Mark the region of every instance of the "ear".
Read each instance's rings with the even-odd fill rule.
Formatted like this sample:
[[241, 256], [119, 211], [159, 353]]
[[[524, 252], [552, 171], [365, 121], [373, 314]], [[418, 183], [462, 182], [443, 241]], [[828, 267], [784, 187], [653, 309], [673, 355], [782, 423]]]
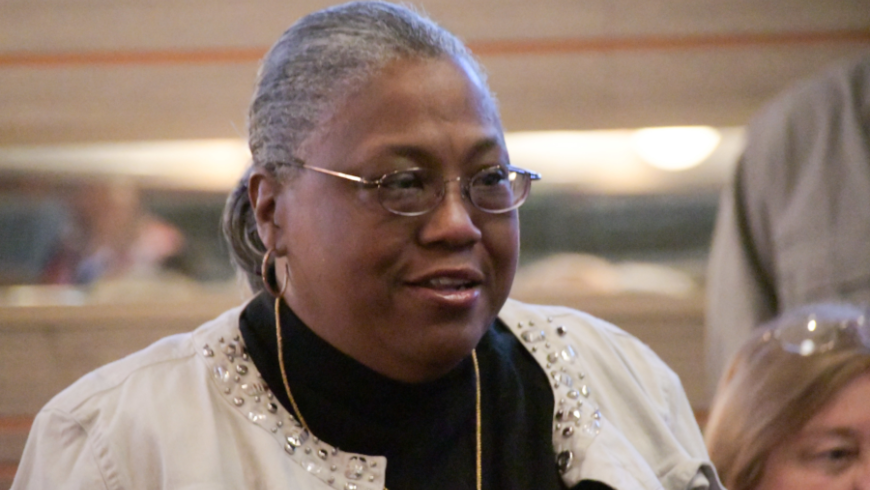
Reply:
[[277, 250], [280, 236], [280, 227], [276, 221], [277, 200], [282, 188], [276, 178], [260, 169], [255, 169], [248, 179], [248, 190], [249, 198], [257, 225], [257, 230], [261, 240], [267, 249], [275, 249], [280, 256], [282, 251]]

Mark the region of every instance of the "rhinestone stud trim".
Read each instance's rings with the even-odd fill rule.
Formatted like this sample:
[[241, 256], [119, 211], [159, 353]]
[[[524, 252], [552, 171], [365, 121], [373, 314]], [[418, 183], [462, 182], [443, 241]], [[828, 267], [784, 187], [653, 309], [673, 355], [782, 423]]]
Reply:
[[[535, 319], [521, 319], [515, 322], [519, 327], [512, 331], [521, 339], [521, 343], [549, 375], [556, 400], [554, 408], [553, 437], [556, 465], [562, 475], [568, 472], [585, 456], [585, 450], [601, 430], [602, 418], [601, 413], [596, 406], [591, 388], [576, 349], [571, 343], [570, 325], [558, 323], [555, 316], [548, 316], [545, 321], [535, 321]], [[535, 328], [524, 329], [525, 325]]]
[[382, 490], [385, 485], [386, 458], [382, 456], [371, 456], [343, 452], [304, 431], [299, 421], [282, 406], [275, 401], [273, 394], [250, 359], [239, 333], [233, 333], [201, 344], [200, 354], [209, 367], [211, 380], [216, 386], [219, 392], [236, 411], [251, 423], [262, 428], [274, 437], [286, 454], [308, 472], [334, 489]]

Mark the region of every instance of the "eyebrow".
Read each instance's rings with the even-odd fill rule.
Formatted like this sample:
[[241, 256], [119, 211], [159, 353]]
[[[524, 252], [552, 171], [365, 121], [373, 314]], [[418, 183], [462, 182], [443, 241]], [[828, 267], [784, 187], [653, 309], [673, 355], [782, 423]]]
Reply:
[[[392, 155], [406, 157], [411, 160], [430, 164], [434, 164], [437, 160], [433, 153], [423, 147], [416, 145], [400, 145], [388, 145], [377, 153], [380, 155]], [[496, 148], [500, 149], [501, 141], [496, 137], [489, 137], [476, 142], [472, 148], [463, 157], [463, 162], [473, 161], [482, 154]], [[504, 152], [507, 156], [506, 148]]]
[[[486, 139], [479, 141], [472, 149], [468, 156], [467, 160], [473, 160], [481, 154], [497, 148], [500, 150], [501, 142], [498, 138], [487, 138]], [[504, 150], [505, 156], [507, 156], [507, 151], [505, 147]]]
[[857, 431], [851, 428], [845, 427], [830, 427], [826, 428], [813, 428], [801, 435], [804, 437], [830, 437], [853, 438], [860, 437]]

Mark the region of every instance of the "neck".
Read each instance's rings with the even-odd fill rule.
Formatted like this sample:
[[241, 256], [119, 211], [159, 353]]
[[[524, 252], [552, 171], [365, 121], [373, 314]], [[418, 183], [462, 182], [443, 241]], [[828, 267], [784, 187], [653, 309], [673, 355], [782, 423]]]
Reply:
[[[473, 350], [486, 332], [493, 320], [489, 320], [483, 328], [468, 328], [450, 323], [440, 327], [425, 329], [425, 334], [416, 335], [390, 326], [363, 328], [353, 323], [354, 314], [347, 312], [314, 312], [301, 305], [285, 302], [300, 320], [321, 339], [340, 352], [373, 371], [392, 380], [404, 383], [427, 383], [443, 377], [455, 369], [464, 360], [469, 359]], [[456, 331], [461, 329], [463, 334], [457, 336]]]

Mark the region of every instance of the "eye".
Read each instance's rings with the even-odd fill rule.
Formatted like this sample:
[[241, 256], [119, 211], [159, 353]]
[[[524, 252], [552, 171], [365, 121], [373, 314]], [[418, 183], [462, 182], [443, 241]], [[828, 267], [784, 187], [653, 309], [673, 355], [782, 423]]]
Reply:
[[494, 166], [483, 170], [476, 174], [472, 181], [472, 185], [482, 187], [493, 187], [503, 185], [508, 183], [511, 172], [500, 166]]
[[427, 186], [429, 179], [427, 177], [426, 172], [420, 169], [412, 170], [400, 171], [389, 174], [382, 179], [381, 187], [387, 190], [394, 191], [417, 190], [422, 190]]
[[859, 452], [857, 448], [849, 446], [837, 446], [813, 452], [809, 455], [810, 465], [818, 468], [828, 474], [834, 475], [843, 472], [853, 464], [859, 457]]
[[844, 448], [835, 448], [819, 453], [817, 457], [830, 461], [840, 461], [853, 458], [857, 456], [857, 451], [852, 449], [843, 447]]

